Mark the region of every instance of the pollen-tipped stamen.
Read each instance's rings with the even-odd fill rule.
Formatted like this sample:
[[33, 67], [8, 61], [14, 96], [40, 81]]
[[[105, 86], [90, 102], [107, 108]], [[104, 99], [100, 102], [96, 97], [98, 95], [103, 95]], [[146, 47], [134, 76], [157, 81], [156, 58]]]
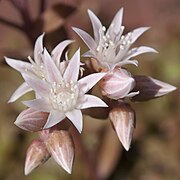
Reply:
[[67, 82], [61, 81], [60, 83], [56, 83], [54, 82], [51, 87], [50, 92], [50, 100], [54, 109], [56, 110], [60, 110], [61, 111], [66, 112], [73, 109], [75, 107], [79, 93], [79, 91], [77, 83], [71, 82]]

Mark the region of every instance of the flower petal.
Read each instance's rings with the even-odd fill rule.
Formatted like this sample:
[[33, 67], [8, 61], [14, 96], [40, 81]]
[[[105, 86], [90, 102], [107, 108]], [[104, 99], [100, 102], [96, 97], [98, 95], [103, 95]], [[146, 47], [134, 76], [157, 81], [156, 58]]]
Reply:
[[70, 121], [72, 122], [79, 132], [80, 134], [82, 132], [83, 124], [82, 116], [82, 112], [80, 110], [74, 109], [73, 110], [65, 113], [65, 114]]
[[140, 36], [146, 31], [150, 28], [148, 27], [140, 27], [142, 28], [138, 28], [134, 30], [131, 32], [130, 32], [124, 36], [125, 40], [127, 38], [129, 38], [130, 42], [130, 44], [129, 42], [126, 46], [125, 45], [123, 50], [119, 50], [119, 51], [116, 56], [114, 60], [113, 61], [114, 63], [118, 63], [120, 61], [124, 61], [124, 58], [128, 52], [128, 51], [130, 47], [138, 38]]
[[93, 73], [95, 74], [91, 74], [87, 76], [86, 76], [78, 81], [80, 86], [81, 91], [83, 91], [85, 93], [89, 91], [100, 79], [106, 75], [106, 73]]
[[139, 28], [138, 28], [132, 31], [131, 34], [131, 44], [135, 42], [143, 33], [149, 29], [149, 27], [141, 27]]
[[113, 19], [110, 26], [109, 25], [109, 30], [108, 28], [107, 34], [109, 34], [114, 40], [114, 36], [115, 36], [120, 33], [121, 29], [122, 30], [121, 28], [122, 24], [123, 12], [123, 8], [121, 8], [116, 14]]
[[89, 34], [82, 30], [78, 28], [73, 27], [72, 29], [77, 33], [88, 47], [90, 50], [95, 51], [97, 45], [94, 40]]
[[108, 105], [103, 101], [99, 98], [95, 96], [86, 94], [85, 96], [84, 94], [85, 102], [84, 101], [80, 108], [83, 109], [89, 108], [92, 107], [108, 107]]
[[32, 87], [31, 89], [25, 81], [24, 83], [23, 83], [18, 87], [9, 100], [8, 103], [11, 103], [15, 101], [22, 96], [28, 92], [32, 91]]
[[23, 61], [10, 58], [5, 57], [5, 60], [7, 64], [21, 73], [26, 72], [26, 70], [31, 71], [32, 71], [31, 68], [31, 64], [26, 62], [23, 62]]
[[35, 43], [34, 50], [34, 60], [39, 66], [42, 62], [42, 58], [43, 46], [43, 40], [45, 33], [44, 33], [38, 37]]
[[44, 129], [49, 128], [55, 125], [64, 119], [65, 117], [64, 113], [62, 113], [58, 111], [53, 110], [53, 111], [50, 112], [47, 122], [44, 127]]
[[121, 61], [115, 64], [114, 67], [117, 66], [115, 67], [127, 65], [128, 64], [132, 64], [136, 66], [138, 66], [138, 61], [136, 60], [126, 60], [124, 61], [125, 60]]
[[102, 25], [100, 20], [98, 18], [92, 11], [88, 9], [88, 13], [93, 27], [94, 37], [96, 42], [99, 42], [100, 35], [99, 34], [99, 30], [102, 29]]
[[150, 47], [144, 46], [139, 46], [141, 47], [133, 48], [129, 51], [127, 55], [123, 60], [124, 61], [125, 61], [133, 57], [137, 56], [141, 54], [150, 52], [155, 53], [156, 53], [158, 52], [154, 49]]
[[79, 73], [80, 61], [80, 50], [78, 49], [69, 62], [69, 63], [64, 73], [63, 77], [65, 81], [69, 82], [71, 81], [76, 82], [78, 78]]
[[82, 56], [85, 57], [91, 57], [94, 58], [92, 57], [96, 58], [96, 56], [90, 51], [85, 52]]
[[34, 76], [30, 76], [26, 74], [22, 74], [22, 75], [24, 79], [27, 83], [29, 86], [30, 87], [38, 94], [42, 97], [46, 97], [47, 95], [48, 93], [49, 95], [49, 89], [48, 84], [44, 81], [41, 80]]
[[50, 55], [46, 49], [45, 47], [44, 49], [43, 60], [45, 68], [45, 69], [47, 72], [47, 77], [50, 82], [56, 82], [58, 83], [62, 78], [62, 76], [60, 72], [55, 64], [55, 63], [52, 59]]
[[70, 43], [75, 42], [72, 40], [66, 40], [62, 42], [57, 45], [53, 50], [51, 54], [52, 56], [52, 58], [57, 66], [58, 67], [59, 67], [60, 61], [61, 56], [64, 50]]
[[46, 112], [50, 112], [51, 108], [51, 106], [47, 103], [48, 102], [43, 99], [35, 99], [33, 100], [23, 101], [23, 105], [24, 104], [29, 107], [35, 109], [39, 111]]

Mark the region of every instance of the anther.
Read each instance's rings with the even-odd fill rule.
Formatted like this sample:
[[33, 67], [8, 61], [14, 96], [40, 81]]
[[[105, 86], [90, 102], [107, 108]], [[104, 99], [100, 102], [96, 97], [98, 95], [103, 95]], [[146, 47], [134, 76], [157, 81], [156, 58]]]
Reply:
[[103, 25], [102, 29], [105, 33], [106, 30], [106, 27], [104, 26]]

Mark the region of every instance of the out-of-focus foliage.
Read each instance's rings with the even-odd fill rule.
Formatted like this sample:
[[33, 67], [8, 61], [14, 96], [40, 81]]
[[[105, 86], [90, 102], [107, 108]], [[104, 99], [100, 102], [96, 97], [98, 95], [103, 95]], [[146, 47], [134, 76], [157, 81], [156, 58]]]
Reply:
[[[71, 29], [71, 26], [79, 27], [89, 32], [93, 32], [87, 14], [87, 9], [91, 9], [98, 15], [105, 25], [109, 25], [110, 21], [116, 12], [120, 7], [124, 7], [125, 13], [123, 22], [126, 26], [128, 31], [140, 26], [148, 26], [152, 27], [144, 36], [139, 39], [137, 43], [143, 42], [159, 51], [159, 54], [147, 54], [139, 57], [139, 68], [127, 66], [137, 75], [149, 75], [174, 85], [180, 88], [180, 5], [179, 0], [157, 0], [146, 1], [140, 0], [136, 1], [102, 0], [97, 1], [95, 0], [47, 0], [45, 8], [39, 17], [39, 4], [40, 0], [29, 0], [28, 4], [32, 18], [32, 25], [29, 30], [32, 34], [32, 39], [27, 38], [25, 33], [16, 28], [0, 23], [0, 112], [0, 180], [12, 180], [16, 179], [29, 180], [87, 179], [89, 177], [93, 178], [92, 172], [95, 166], [99, 175], [102, 179], [127, 180], [132, 179], [145, 180], [149, 180], [153, 179], [157, 180], [168, 179], [176, 180], [180, 179], [180, 144], [179, 140], [180, 134], [180, 96], [179, 89], [169, 95], [156, 100], [133, 104], [136, 114], [136, 127], [134, 136], [130, 150], [127, 152], [123, 149], [114, 132], [110, 126], [110, 122], [105, 120], [99, 121], [86, 115], [84, 123], [84, 129], [82, 134], [83, 142], [89, 153], [88, 155], [81, 151], [81, 148], [75, 140], [76, 145], [76, 155], [72, 175], [67, 174], [56, 164], [50, 160], [45, 164], [26, 177], [23, 172], [25, 153], [28, 145], [36, 134], [32, 133], [26, 132], [16, 127], [13, 123], [20, 112], [25, 108], [19, 101], [12, 104], [7, 104], [8, 99], [22, 81], [18, 73], [8, 67], [5, 63], [3, 56], [17, 58], [26, 60], [27, 56], [32, 54], [32, 40], [45, 31], [46, 33], [45, 43], [49, 50], [62, 40], [69, 38], [75, 38], [83, 53], [86, 48], [84, 45]], [[0, 0], [0, 16], [21, 25], [23, 21], [17, 10], [9, 1]], [[88, 159], [92, 159], [95, 164], [87, 164]], [[29, 94], [22, 99], [29, 99], [33, 94]], [[73, 52], [78, 47], [77, 44], [72, 47]]]

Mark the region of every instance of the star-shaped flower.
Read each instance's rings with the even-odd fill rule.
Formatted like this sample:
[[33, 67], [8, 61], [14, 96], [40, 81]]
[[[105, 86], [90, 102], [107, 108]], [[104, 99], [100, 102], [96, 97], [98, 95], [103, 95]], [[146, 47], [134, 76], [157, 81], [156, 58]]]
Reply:
[[150, 28], [144, 27], [138, 28], [124, 35], [122, 35], [124, 30], [124, 26], [122, 26], [123, 7], [117, 13], [111, 23], [108, 29], [106, 30], [105, 26], [103, 26], [101, 22], [98, 18], [92, 11], [88, 10], [88, 13], [92, 24], [94, 35], [94, 39], [87, 33], [84, 31], [78, 28], [73, 28], [74, 31], [78, 34], [88, 47], [89, 51], [84, 54], [85, 57], [90, 57], [96, 59], [100, 66], [104, 68], [108, 68], [108, 70], [112, 70], [116, 67], [122, 66], [126, 64], [133, 64], [137, 66], [138, 63], [137, 60], [129, 60], [132, 58], [138, 55], [149, 52], [157, 52], [154, 49], [146, 46], [142, 46], [130, 49], [131, 45], [146, 31]]
[[[34, 52], [34, 62], [31, 57], [28, 57], [30, 63], [19, 60], [14, 59], [5, 57], [7, 64], [21, 73], [24, 73], [31, 74], [37, 77], [41, 78], [46, 79], [46, 74], [44, 70], [44, 65], [42, 61], [43, 45], [43, 41], [44, 33], [38, 37], [35, 43]], [[64, 50], [69, 44], [73, 42], [72, 40], [65, 40], [57, 45], [53, 50], [51, 54], [52, 55], [52, 59], [62, 72], [63, 71], [67, 64], [66, 60], [61, 63], [60, 62], [60, 58]], [[28, 92], [32, 91], [32, 88], [28, 86], [29, 85], [25, 82], [21, 84], [13, 94], [9, 100], [8, 102], [13, 102]]]
[[27, 83], [36, 93], [38, 98], [33, 100], [25, 101], [24, 100], [24, 104], [31, 108], [44, 112], [48, 112], [49, 114], [47, 121], [44, 128], [49, 128], [55, 125], [61, 121], [66, 117], [71, 121], [80, 133], [82, 130], [83, 125], [82, 122], [82, 114], [81, 109], [93, 107], [107, 107], [107, 105], [99, 98], [95, 96], [86, 94], [85, 93], [89, 91], [106, 73], [95, 73], [87, 76], [83, 78], [78, 81], [79, 72], [80, 64], [80, 49], [75, 53], [69, 62], [63, 74], [60, 71], [46, 49], [44, 50], [42, 58], [47, 80], [43, 78], [40, 78], [36, 76], [25, 73], [22, 73], [23, 77]]

